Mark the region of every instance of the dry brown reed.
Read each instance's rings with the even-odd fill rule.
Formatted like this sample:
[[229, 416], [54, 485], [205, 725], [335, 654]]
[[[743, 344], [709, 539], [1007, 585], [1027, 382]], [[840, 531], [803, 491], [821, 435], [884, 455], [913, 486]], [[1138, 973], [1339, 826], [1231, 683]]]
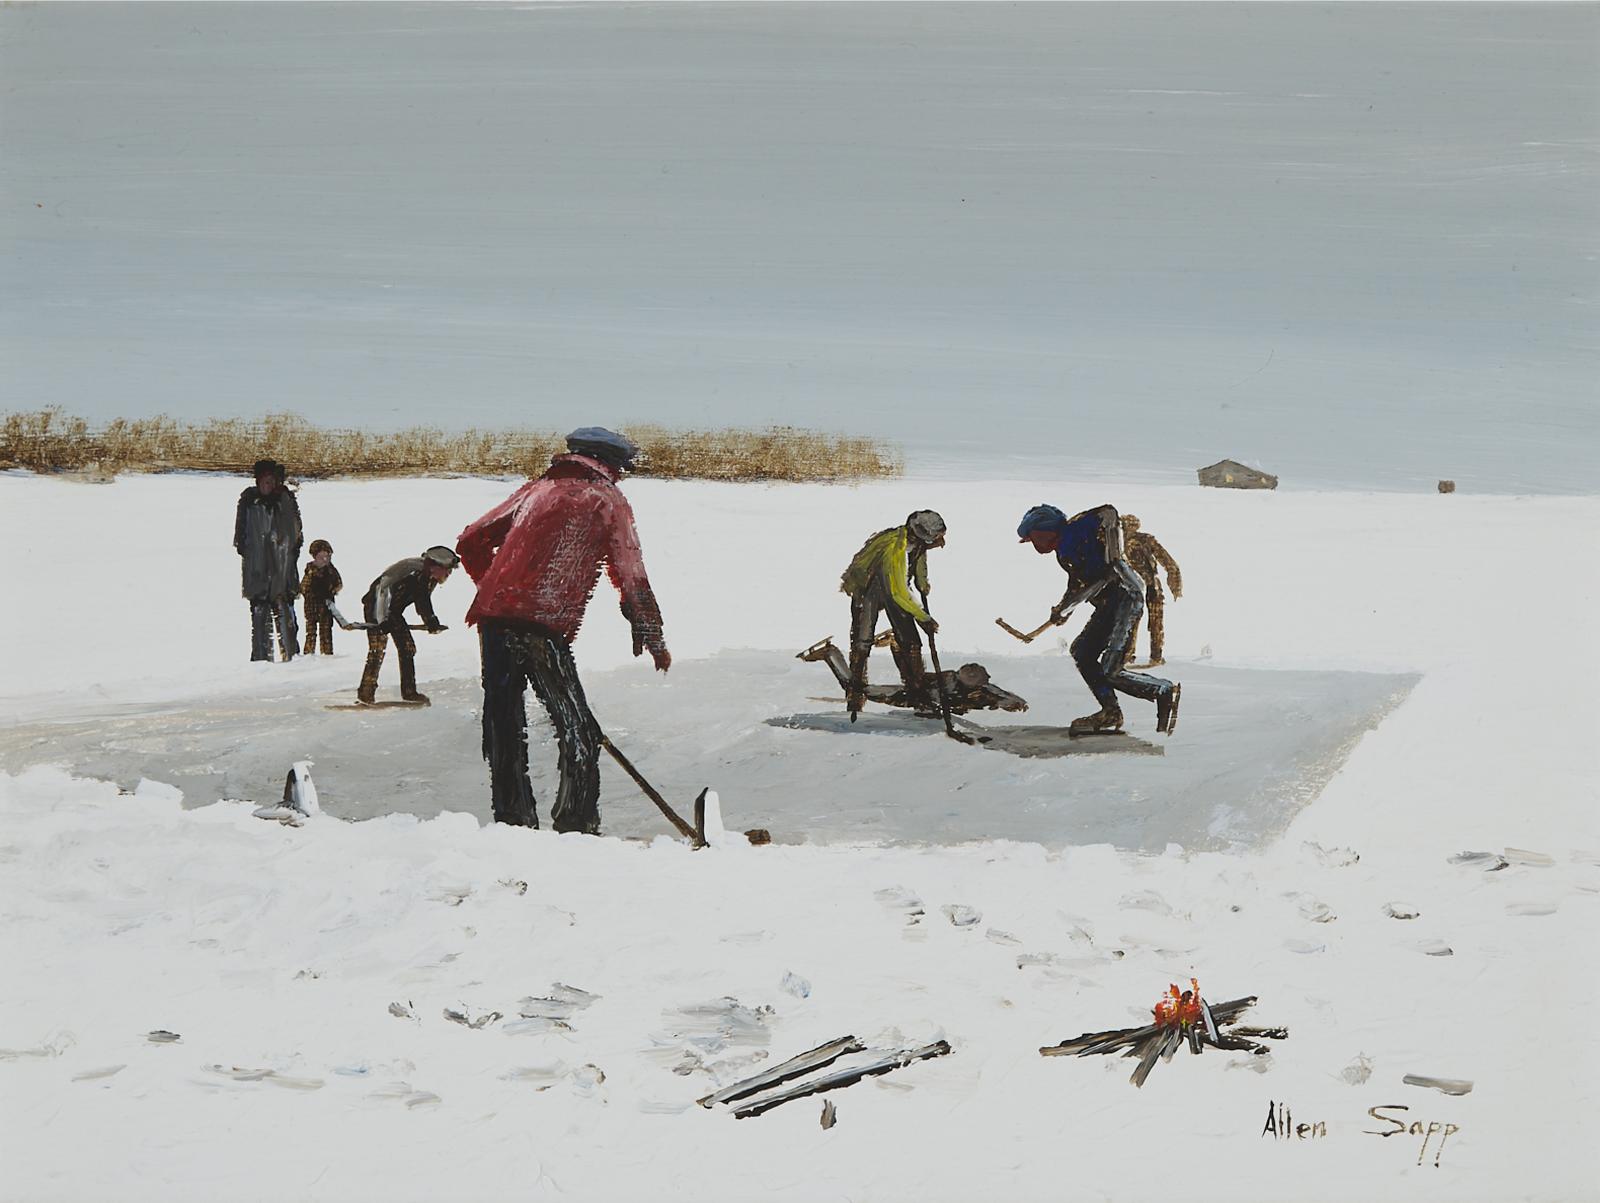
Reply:
[[[215, 419], [193, 424], [168, 417], [114, 421], [101, 428], [54, 408], [6, 415], [0, 422], [0, 468], [107, 475], [122, 472], [200, 471], [246, 473], [256, 460], [267, 456], [285, 464], [294, 478], [417, 476], [422, 475], [538, 475], [565, 446], [562, 434], [517, 430], [447, 432], [425, 426], [386, 434], [318, 427], [293, 414], [270, 415], [259, 420]], [[648, 425], [624, 430], [641, 448], [638, 476], [729, 481], [847, 481], [898, 475], [903, 468], [897, 453], [874, 440], [790, 428], [681, 431]]]

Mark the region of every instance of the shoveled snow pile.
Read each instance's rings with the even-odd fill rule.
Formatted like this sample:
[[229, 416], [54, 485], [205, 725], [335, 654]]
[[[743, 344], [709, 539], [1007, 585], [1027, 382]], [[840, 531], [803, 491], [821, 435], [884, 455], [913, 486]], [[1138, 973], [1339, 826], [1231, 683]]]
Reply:
[[[127, 793], [59, 767], [0, 765], [0, 1165], [0, 1196], [18, 1199], [670, 1199], [1282, 1198], [1573, 1199], [1589, 1195], [1600, 1168], [1582, 1128], [1596, 1101], [1592, 941], [1600, 899], [1589, 682], [1597, 645], [1591, 623], [1566, 640], [1573, 668], [1530, 662], [1527, 591], [1506, 584], [1505, 548], [1521, 563], [1568, 565], [1572, 598], [1596, 597], [1596, 567], [1569, 552], [1600, 534], [1596, 501], [1277, 494], [1226, 499], [1144, 488], [1121, 499], [1183, 559], [1187, 592], [1168, 617], [1175, 651], [1236, 666], [1419, 673], [1422, 678], [1274, 843], [1258, 851], [1150, 853], [999, 842], [923, 847], [844, 845], [688, 847], [487, 827], [468, 814], [386, 815], [354, 824], [320, 812], [294, 826], [253, 817], [263, 798], [190, 807], [154, 772]], [[935, 493], [955, 535], [934, 595], [946, 630], [981, 652], [996, 608], [1013, 617], [1059, 597], [1059, 573], [1007, 541], [1006, 514], [1071, 488], [896, 484], [858, 490], [752, 489], [736, 524], [714, 486], [633, 487], [646, 543], [686, 659], [739, 645], [790, 652], [842, 623], [831, 581], [862, 536]], [[89, 573], [72, 549], [109, 514], [212, 546], [179, 520], [228, 499], [216, 481], [127, 481], [99, 490], [7, 477], [0, 525], [43, 580], [63, 565], [53, 614], [7, 581], [37, 636], [19, 643], [2, 721], [72, 720], [124, 702], [214, 694], [245, 628], [226, 545], [172, 581], [114, 540]], [[1181, 1053], [1136, 1090], [1122, 1058], [1042, 1058], [1037, 1049], [1086, 1032], [1141, 1025], [1169, 984], [1194, 976], [1210, 999], [1258, 996], [1248, 1021], [1290, 1029], [1269, 1055]], [[953, 1052], [831, 1093], [836, 1123], [824, 1129], [815, 1097], [748, 1119], [694, 1105], [714, 1089], [844, 1034], [884, 1049], [948, 1040]], [[181, 592], [200, 616], [194, 677], [182, 681], [183, 637], [151, 631], [161, 684], [141, 688], [125, 622], [82, 625], [109, 604], [92, 582], [144, 580], [156, 609]], [[487, 491], [483, 482], [423, 482], [437, 518], [370, 566], [458, 530]], [[330, 521], [416, 503], [409, 483], [306, 489]], [[800, 548], [746, 540], [755, 577], [735, 576], [727, 538], [760, 521], [804, 534]], [[238, 670], [292, 673], [319, 689], [360, 671], [350, 640], [332, 663]], [[742, 579], [797, 604], [750, 613], [709, 599]], [[434, 663], [439, 674], [468, 675], [471, 636], [452, 630]], [[737, 829], [759, 799], [725, 792], [726, 823]], [[1286, 1108], [1306, 1137], [1262, 1132]], [[459, 614], [469, 590], [453, 581], [440, 610]], [[1007, 772], [1034, 763], [971, 749]], [[970, 788], [949, 796], [953, 809], [986, 805]], [[103, 650], [104, 695], [84, 696]], [[690, 741], [694, 707], [672, 695]], [[427, 755], [426, 740], [397, 746], [395, 757]]]

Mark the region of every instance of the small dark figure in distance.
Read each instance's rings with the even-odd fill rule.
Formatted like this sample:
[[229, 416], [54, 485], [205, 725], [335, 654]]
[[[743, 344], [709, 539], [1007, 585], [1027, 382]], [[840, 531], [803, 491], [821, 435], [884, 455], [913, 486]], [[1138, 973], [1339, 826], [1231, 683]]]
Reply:
[[639, 449], [623, 435], [599, 427], [576, 429], [567, 439], [568, 453], [556, 456], [548, 470], [466, 528], [457, 543], [465, 568], [479, 588], [466, 620], [479, 626], [484, 695], [482, 752], [489, 766], [494, 819], [500, 822], [537, 828], [536, 802], [528, 776], [525, 690], [530, 684], [551, 718], [559, 751], [560, 785], [550, 816], [555, 831], [599, 834], [599, 757], [602, 733], [589, 708], [571, 650], [604, 565], [620, 595], [622, 613], [631, 625], [634, 656], [648, 649], [658, 670], [666, 673], [671, 663], [659, 608], [647, 575], [632, 511], [617, 482], [633, 465]]
[[946, 544], [946, 525], [941, 515], [929, 509], [911, 513], [904, 523], [871, 535], [842, 575], [840, 589], [851, 598], [849, 681], [846, 706], [853, 722], [864, 704], [868, 662], [880, 613], [886, 615], [890, 625], [892, 654], [908, 698], [921, 710], [937, 714], [938, 704], [924, 664], [919, 630], [937, 634], [938, 626], [925, 607], [929, 586], [925, 553]]
[[326, 540], [319, 539], [311, 542], [308, 549], [311, 558], [302, 577], [301, 586], [306, 622], [306, 639], [303, 652], [310, 654], [316, 652], [320, 641], [322, 654], [331, 655], [333, 651], [333, 633], [334, 620], [330, 605], [342, 588], [342, 579], [332, 560], [333, 549]]
[[1055, 553], [1061, 568], [1069, 574], [1068, 591], [1051, 612], [1051, 620], [1059, 624], [1080, 603], [1089, 601], [1095, 611], [1070, 648], [1081, 675], [1101, 705], [1099, 712], [1073, 720], [1069, 728], [1074, 735], [1122, 730], [1124, 719], [1115, 692], [1156, 702], [1158, 732], [1170, 733], [1175, 726], [1181, 686], [1156, 676], [1129, 671], [1126, 667], [1133, 630], [1144, 610], [1143, 583], [1123, 556], [1119, 515], [1112, 505], [1104, 505], [1070, 517], [1052, 505], [1038, 505], [1027, 511], [1017, 529], [1020, 542], [1030, 543], [1039, 554]]
[[298, 629], [293, 602], [299, 587], [298, 559], [303, 539], [301, 520], [296, 498], [286, 485], [286, 469], [274, 460], [262, 458], [254, 466], [255, 484], [242, 492], [237, 505], [233, 545], [241, 560], [242, 594], [250, 603], [252, 630], [251, 661], [272, 661], [272, 629], [275, 625], [281, 657], [286, 661], [298, 653]]
[[[1150, 652], [1148, 666], [1153, 667], [1164, 664], [1164, 596], [1158, 572], [1164, 569], [1174, 601], [1182, 597], [1182, 579], [1178, 563], [1155, 537], [1141, 530], [1140, 520], [1134, 514], [1121, 515], [1124, 551], [1129, 564], [1141, 579], [1145, 589], [1145, 618], [1149, 636]], [[1128, 657], [1130, 663], [1135, 659], [1138, 625], [1136, 620], [1130, 639]]]
[[357, 697], [359, 704], [370, 705], [375, 701], [379, 675], [389, 640], [393, 639], [399, 660], [402, 700], [425, 705], [430, 699], [416, 689], [415, 643], [403, 612], [413, 606], [429, 634], [445, 630], [434, 612], [431, 600], [432, 591], [447, 579], [459, 562], [456, 552], [445, 546], [432, 546], [420, 556], [403, 559], [391, 565], [375, 579], [363, 599], [369, 649]]

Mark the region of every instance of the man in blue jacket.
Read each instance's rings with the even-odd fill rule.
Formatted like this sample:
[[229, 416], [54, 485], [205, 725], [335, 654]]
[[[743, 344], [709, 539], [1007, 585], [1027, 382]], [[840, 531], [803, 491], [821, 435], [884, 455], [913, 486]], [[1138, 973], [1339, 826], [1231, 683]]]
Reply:
[[1031, 544], [1040, 555], [1054, 552], [1069, 581], [1067, 592], [1050, 614], [1059, 625], [1078, 604], [1088, 601], [1095, 611], [1071, 647], [1072, 658], [1102, 708], [1096, 713], [1073, 720], [1069, 728], [1073, 734], [1121, 730], [1125, 721], [1115, 692], [1156, 702], [1158, 732], [1170, 734], [1176, 723], [1181, 686], [1152, 675], [1126, 669], [1134, 632], [1144, 609], [1144, 584], [1127, 562], [1123, 552], [1119, 515], [1112, 505], [1103, 505], [1069, 517], [1052, 505], [1038, 505], [1026, 512], [1018, 528], [1019, 541]]

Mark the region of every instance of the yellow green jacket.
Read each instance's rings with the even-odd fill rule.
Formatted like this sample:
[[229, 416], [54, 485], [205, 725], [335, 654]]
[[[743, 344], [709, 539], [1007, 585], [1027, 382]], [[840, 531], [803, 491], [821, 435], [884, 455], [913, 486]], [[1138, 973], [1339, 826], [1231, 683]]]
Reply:
[[912, 582], [922, 594], [929, 590], [925, 550], [919, 546], [912, 552], [908, 533], [903, 525], [874, 534], [856, 555], [841, 578], [841, 591], [855, 598], [871, 593], [911, 616], [915, 621], [924, 622], [930, 618], [910, 589]]

